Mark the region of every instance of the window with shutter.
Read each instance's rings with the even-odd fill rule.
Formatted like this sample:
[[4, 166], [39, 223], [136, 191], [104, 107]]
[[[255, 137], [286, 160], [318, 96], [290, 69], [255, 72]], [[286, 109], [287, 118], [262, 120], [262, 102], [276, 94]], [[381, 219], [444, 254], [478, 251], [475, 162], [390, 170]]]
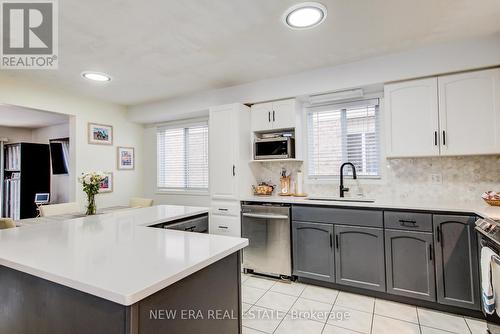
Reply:
[[[338, 176], [340, 167], [343, 162], [352, 162], [356, 167], [358, 176], [365, 177], [379, 177], [379, 132], [378, 121], [379, 99], [370, 99], [337, 104], [332, 104], [307, 107], [308, 157], [308, 173], [310, 178], [329, 178]], [[351, 171], [346, 169], [346, 172], [351, 173]]]
[[159, 190], [190, 191], [208, 191], [208, 126], [207, 122], [178, 126], [157, 127], [157, 186]]

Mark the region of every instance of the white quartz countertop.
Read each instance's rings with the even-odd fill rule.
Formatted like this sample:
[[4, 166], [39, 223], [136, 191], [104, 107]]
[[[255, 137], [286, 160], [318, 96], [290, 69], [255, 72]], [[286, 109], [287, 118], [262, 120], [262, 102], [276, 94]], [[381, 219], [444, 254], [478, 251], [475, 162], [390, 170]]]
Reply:
[[0, 265], [14, 269], [124, 305], [130, 305], [247, 246], [247, 239], [153, 228], [147, 226], [209, 212], [208, 208], [161, 205], [147, 208], [125, 210], [94, 216], [63, 221], [47, 222], [19, 228], [0, 230]]
[[409, 210], [415, 210], [438, 211], [464, 213], [473, 213], [484, 218], [490, 218], [494, 220], [500, 220], [500, 207], [490, 206], [480, 199], [464, 203], [443, 201], [426, 203], [413, 201], [403, 202], [399, 202], [386, 200], [384, 201], [364, 202], [330, 201], [310, 200], [303, 197], [277, 196], [249, 196], [241, 200], [246, 201], [278, 203], [301, 204], [326, 206], [341, 207], [394, 209]]

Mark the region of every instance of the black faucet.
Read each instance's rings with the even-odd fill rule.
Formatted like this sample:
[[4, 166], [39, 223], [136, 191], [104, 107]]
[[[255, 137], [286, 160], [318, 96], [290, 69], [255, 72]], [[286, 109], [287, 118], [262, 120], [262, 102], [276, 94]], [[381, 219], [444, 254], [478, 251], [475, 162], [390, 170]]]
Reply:
[[343, 171], [345, 166], [348, 165], [350, 165], [352, 169], [353, 175], [353, 179], [357, 179], [356, 169], [353, 163], [349, 162], [346, 162], [342, 164], [340, 168], [340, 197], [342, 198], [344, 197], [344, 193], [349, 191], [349, 188], [345, 188], [344, 185], [344, 175]]

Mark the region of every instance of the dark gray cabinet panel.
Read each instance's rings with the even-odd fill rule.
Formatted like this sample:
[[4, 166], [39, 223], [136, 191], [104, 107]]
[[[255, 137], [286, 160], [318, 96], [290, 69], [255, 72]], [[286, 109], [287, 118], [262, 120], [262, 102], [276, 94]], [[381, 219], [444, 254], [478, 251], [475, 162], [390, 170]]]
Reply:
[[379, 228], [373, 228], [349, 226], [343, 226], [335, 225], [335, 245], [336, 283], [369, 289], [379, 291], [385, 291], [385, 271], [383, 230]]
[[384, 218], [385, 228], [389, 229], [393, 229], [412, 230], [417, 231], [432, 232], [432, 215], [427, 213], [402, 212], [398, 211], [384, 211]]
[[296, 205], [292, 207], [292, 214], [293, 220], [300, 221], [331, 223], [345, 225], [376, 227], [383, 227], [383, 212], [375, 210], [347, 209], [327, 207], [297, 206]]
[[436, 301], [433, 246], [433, 237], [432, 233], [417, 232], [409, 231], [385, 230], [385, 249], [386, 263], [387, 285], [387, 292], [392, 294], [410, 297], [430, 301]]
[[292, 224], [293, 250], [293, 274], [302, 277], [320, 280], [330, 282], [334, 282], [334, 265], [333, 242], [333, 236], [334, 226], [331, 224], [326, 224], [306, 222], [298, 222], [294, 221]]
[[433, 217], [436, 263], [437, 299], [439, 303], [472, 309], [479, 309], [480, 301], [478, 272], [479, 272], [477, 248], [477, 240], [474, 234], [474, 227], [475, 217], [467, 216], [439, 215], [434, 215]]

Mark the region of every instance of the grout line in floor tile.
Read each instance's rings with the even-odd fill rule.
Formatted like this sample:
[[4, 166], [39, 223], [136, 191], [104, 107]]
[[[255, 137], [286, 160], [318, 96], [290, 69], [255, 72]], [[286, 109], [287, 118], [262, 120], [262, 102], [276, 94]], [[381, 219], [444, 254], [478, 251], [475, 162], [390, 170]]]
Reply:
[[[340, 293], [339, 291], [336, 295], [332, 305], [331, 306], [330, 311], [329, 311], [331, 315], [334, 306], [338, 297]], [[323, 325], [323, 327], [321, 333], [323, 334], [323, 332], [324, 332], [330, 316], [330, 314]]]
[[373, 310], [372, 317], [371, 321], [370, 334], [372, 334], [373, 330], [374, 319], [375, 315], [374, 312], [375, 306], [374, 304]]
[[469, 325], [465, 317], [463, 317], [464, 320], [468, 329], [470, 330], [468, 331], [472, 334], [472, 330]]
[[278, 328], [285, 319], [286, 318], [297, 301], [298, 301], [299, 297], [293, 296], [297, 299], [294, 302], [287, 311], [285, 315], [281, 320], [277, 327], [276, 328], [273, 332], [274, 334]]
[[461, 334], [457, 332], [454, 332], [440, 328], [430, 326], [426, 326], [420, 325], [421, 329], [423, 327], [437, 330], [452, 334]]
[[243, 326], [242, 324], [242, 327], [247, 328], [260, 333], [267, 334], [268, 334], [268, 333], [255, 329], [247, 326]]
[[406, 320], [405, 320], [398, 318], [385, 315], [384, 315], [373, 313], [374, 317], [376, 315], [380, 317], [386, 318], [403, 322], [410, 324], [416, 325], [419, 326], [421, 325], [417, 322], [417, 323]]

